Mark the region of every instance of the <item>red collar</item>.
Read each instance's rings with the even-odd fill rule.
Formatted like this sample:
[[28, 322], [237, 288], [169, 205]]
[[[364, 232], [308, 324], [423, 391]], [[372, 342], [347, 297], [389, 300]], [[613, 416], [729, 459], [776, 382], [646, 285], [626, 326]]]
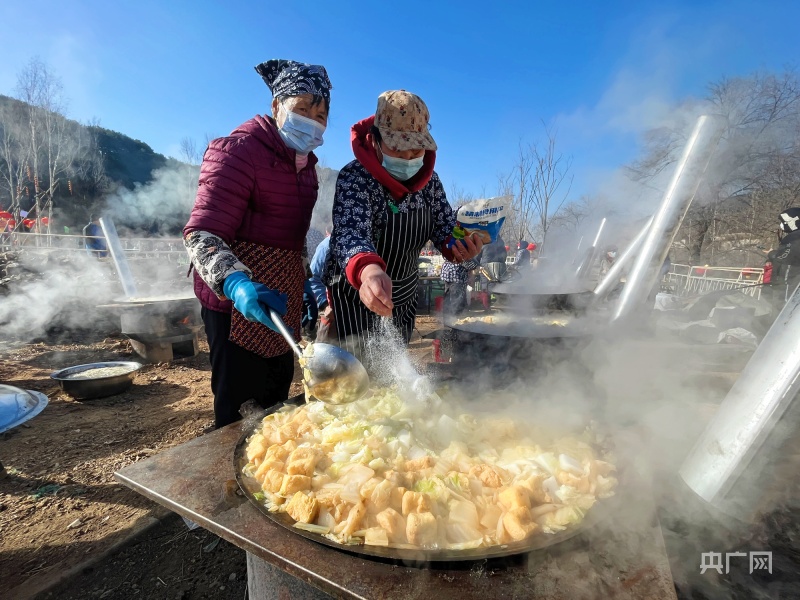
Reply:
[[351, 143], [355, 157], [373, 177], [387, 189], [395, 200], [399, 200], [408, 194], [422, 189], [427, 185], [433, 173], [436, 155], [435, 151], [426, 151], [424, 156], [423, 165], [419, 172], [408, 181], [401, 182], [392, 177], [378, 160], [373, 145], [373, 137], [370, 130], [374, 122], [374, 116], [371, 116], [351, 126]]

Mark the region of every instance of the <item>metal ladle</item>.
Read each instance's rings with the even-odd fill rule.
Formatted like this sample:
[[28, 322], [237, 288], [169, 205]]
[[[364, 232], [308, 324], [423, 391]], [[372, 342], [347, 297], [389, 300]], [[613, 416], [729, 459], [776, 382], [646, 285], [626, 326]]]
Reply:
[[[309, 393], [324, 403], [337, 405], [350, 403], [361, 398], [367, 393], [369, 386], [369, 377], [366, 370], [360, 361], [350, 353], [334, 345], [322, 343], [312, 343], [313, 354], [305, 354], [295, 340], [291, 332], [279, 315], [271, 308], [267, 307], [272, 320], [297, 356], [304, 371], [304, 380]], [[310, 377], [305, 379], [305, 371], [310, 372]]]

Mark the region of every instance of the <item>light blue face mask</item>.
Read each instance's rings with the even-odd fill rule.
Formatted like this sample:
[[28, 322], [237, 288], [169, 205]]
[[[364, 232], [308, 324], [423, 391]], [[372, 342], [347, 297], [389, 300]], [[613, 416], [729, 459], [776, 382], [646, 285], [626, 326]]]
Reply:
[[408, 160], [400, 158], [392, 157], [383, 154], [382, 166], [389, 172], [392, 177], [400, 181], [406, 181], [411, 178], [419, 172], [423, 165], [424, 156]]
[[314, 120], [290, 111], [281, 105], [282, 110], [287, 114], [283, 124], [278, 131], [287, 146], [295, 150], [298, 154], [306, 155], [323, 144], [323, 134], [326, 128], [325, 126]]

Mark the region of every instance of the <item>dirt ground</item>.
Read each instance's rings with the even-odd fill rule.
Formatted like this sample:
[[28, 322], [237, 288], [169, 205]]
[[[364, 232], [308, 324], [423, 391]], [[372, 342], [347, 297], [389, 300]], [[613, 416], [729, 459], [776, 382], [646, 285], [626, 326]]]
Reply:
[[[68, 344], [0, 342], [0, 382], [45, 393], [50, 402], [41, 414], [21, 426], [0, 434], [0, 460], [8, 473], [0, 482], [0, 576], [5, 598], [217, 598], [242, 598], [247, 580], [243, 551], [202, 530], [189, 531], [181, 519], [115, 481], [113, 473], [125, 466], [200, 435], [214, 424], [207, 347], [203, 339], [198, 356], [143, 367], [130, 390], [109, 398], [78, 402], [62, 392], [48, 375], [56, 369], [90, 362], [137, 359], [126, 339], [112, 338]], [[411, 345], [411, 353], [419, 364], [432, 360], [432, 343], [415, 333]], [[439, 327], [434, 317], [419, 317], [418, 330], [423, 334]], [[161, 521], [128, 544], [130, 537], [156, 520]], [[92, 566], [85, 566], [118, 546], [122, 548]], [[297, 370], [291, 394], [302, 391]]]

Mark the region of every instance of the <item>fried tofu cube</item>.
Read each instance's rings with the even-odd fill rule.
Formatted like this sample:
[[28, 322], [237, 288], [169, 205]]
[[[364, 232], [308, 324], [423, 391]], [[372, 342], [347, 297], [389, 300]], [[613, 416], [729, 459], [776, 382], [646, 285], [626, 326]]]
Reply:
[[265, 458], [261, 463], [255, 473], [255, 478], [261, 481], [267, 471], [273, 470], [283, 472], [285, 465], [283, 462], [273, 458]]
[[521, 541], [536, 531], [538, 527], [536, 523], [532, 522], [529, 509], [522, 507], [516, 507], [505, 513], [502, 520], [505, 530], [514, 541]]
[[293, 451], [297, 449], [298, 445], [294, 439], [290, 439], [283, 442], [282, 446], [286, 453], [281, 460], [285, 460]]
[[363, 502], [359, 502], [358, 504], [353, 505], [348, 514], [344, 527], [341, 532], [345, 537], [350, 536], [359, 529], [363, 518], [366, 513], [366, 508]]
[[538, 504], [546, 503], [546, 498], [542, 483], [545, 478], [545, 475], [532, 475], [532, 476], [519, 482], [519, 485], [528, 491], [529, 497], [533, 503]]
[[427, 468], [433, 467], [435, 463], [433, 456], [425, 456], [420, 458], [412, 460], [406, 461], [405, 466], [406, 471], [418, 471]]
[[469, 472], [469, 475], [478, 477], [484, 486], [497, 488], [503, 486], [503, 475], [507, 475], [500, 469], [486, 464], [480, 464], [472, 467]]
[[287, 462], [291, 462], [297, 460], [301, 460], [305, 459], [312, 458], [318, 459], [321, 455], [321, 451], [315, 448], [307, 446], [295, 448], [290, 454]]
[[311, 435], [319, 431], [319, 427], [311, 421], [306, 421], [298, 426], [297, 430], [298, 436], [304, 436]]
[[364, 541], [364, 545], [388, 546], [389, 542], [387, 531], [380, 527], [371, 527], [366, 530]]
[[297, 437], [297, 433], [298, 425], [295, 423], [287, 423], [278, 429], [278, 438], [280, 442], [284, 442], [293, 440]]
[[431, 502], [429, 496], [426, 494], [409, 490], [404, 493], [402, 500], [402, 514], [406, 516], [413, 513], [431, 512]]
[[276, 470], [269, 470], [264, 475], [264, 479], [262, 485], [262, 489], [273, 494], [277, 494], [280, 490], [282, 486], [285, 475], [281, 472]]
[[378, 513], [375, 517], [377, 522], [387, 533], [390, 542], [395, 543], [401, 543], [405, 542], [406, 536], [406, 521], [401, 514], [392, 508], [388, 508]]
[[505, 508], [510, 509], [521, 507], [528, 509], [530, 508], [530, 499], [526, 489], [520, 486], [516, 485], [507, 488], [500, 492], [498, 496], [499, 500]]
[[302, 492], [297, 491], [286, 506], [286, 511], [296, 522], [310, 523], [316, 518], [319, 508], [319, 504], [316, 499], [308, 496]]
[[428, 546], [432, 545], [437, 541], [438, 527], [436, 519], [432, 513], [428, 512], [412, 513], [408, 515], [406, 527], [406, 535], [409, 543], [420, 546]]
[[303, 475], [285, 475], [283, 478], [279, 493], [284, 496], [287, 496], [293, 494], [298, 491], [302, 491], [309, 490], [311, 485], [311, 478]]
[[399, 512], [402, 512], [402, 500], [404, 495], [407, 490], [405, 487], [399, 486], [400, 487], [395, 487], [391, 490], [390, 501], [390, 507], [394, 509]]
[[263, 435], [259, 434], [255, 434], [250, 440], [246, 449], [246, 455], [249, 462], [255, 462], [256, 459], [262, 459], [266, 452], [268, 445]]
[[286, 472], [290, 475], [299, 475], [312, 476], [317, 462], [316, 457], [308, 457], [300, 459], [292, 460], [286, 464]]

